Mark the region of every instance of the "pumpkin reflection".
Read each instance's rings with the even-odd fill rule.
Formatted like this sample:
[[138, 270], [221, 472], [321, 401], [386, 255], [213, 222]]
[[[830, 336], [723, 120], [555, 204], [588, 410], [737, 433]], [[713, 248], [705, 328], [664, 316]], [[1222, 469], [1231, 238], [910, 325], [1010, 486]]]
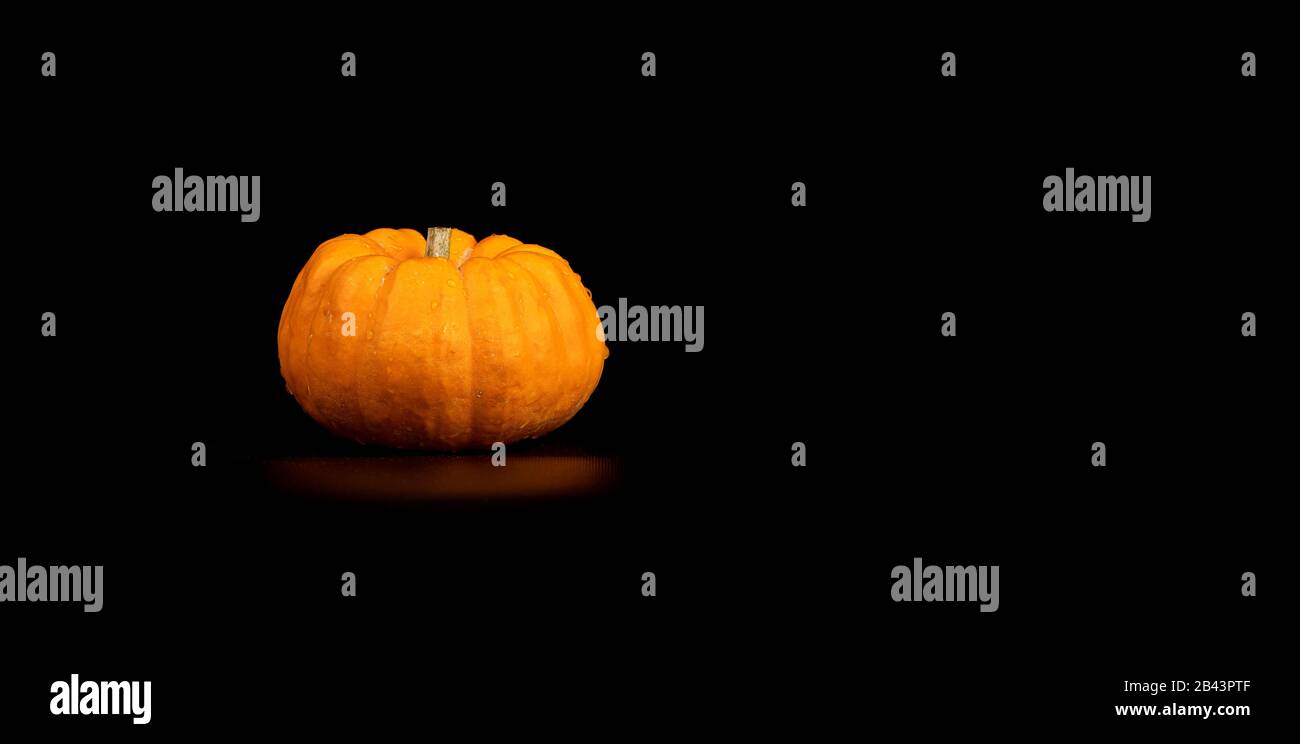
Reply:
[[589, 496], [609, 492], [616, 484], [620, 474], [619, 462], [616, 458], [579, 455], [536, 455], [511, 453], [505, 467], [492, 467], [490, 455], [470, 456], [314, 457], [288, 458], [265, 463], [267, 474], [273, 484], [285, 490], [308, 496], [350, 500], [486, 500], [541, 499]]

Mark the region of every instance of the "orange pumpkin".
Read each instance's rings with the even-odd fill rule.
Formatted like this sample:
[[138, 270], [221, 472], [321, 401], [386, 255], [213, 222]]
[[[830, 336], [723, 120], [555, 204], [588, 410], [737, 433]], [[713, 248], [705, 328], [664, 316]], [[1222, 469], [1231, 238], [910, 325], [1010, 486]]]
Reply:
[[497, 234], [480, 241], [460, 230], [433, 227], [426, 238], [413, 230], [376, 229], [364, 235], [347, 234], [320, 244], [297, 278], [281, 317], [278, 335], [280, 369], [288, 388], [306, 412], [334, 433], [362, 442], [394, 447], [451, 451], [477, 449], [543, 435], [566, 423], [585, 404], [597, 385], [608, 353], [591, 295], [564, 259], [549, 249]]

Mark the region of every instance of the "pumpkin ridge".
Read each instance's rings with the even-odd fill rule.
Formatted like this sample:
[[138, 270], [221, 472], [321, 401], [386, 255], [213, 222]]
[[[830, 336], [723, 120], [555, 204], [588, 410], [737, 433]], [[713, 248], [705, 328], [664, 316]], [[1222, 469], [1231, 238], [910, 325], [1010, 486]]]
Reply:
[[[314, 338], [314, 332], [313, 330], [315, 319], [320, 313], [322, 304], [324, 300], [324, 292], [318, 296], [317, 303], [316, 312], [311, 315], [312, 320], [309, 323], [307, 328], [308, 336], [303, 352], [302, 363], [303, 372], [302, 376], [306, 392], [309, 397], [311, 390], [311, 372], [310, 357], [311, 343]], [[315, 416], [315, 408], [313, 404], [313, 413]]]
[[[478, 265], [475, 284], [479, 304], [490, 311], [476, 315], [477, 322], [482, 328], [472, 326], [471, 339], [471, 355], [473, 410], [471, 444], [477, 444], [488, 440], [500, 442], [502, 421], [497, 421], [496, 412], [507, 410], [505, 405], [495, 405], [497, 389], [500, 384], [499, 370], [505, 365], [500, 356], [503, 347], [499, 342], [493, 345], [492, 340], [501, 338], [508, 327], [503, 316], [505, 312], [498, 300], [495, 266], [489, 261]], [[490, 358], [487, 370], [480, 369], [478, 363], [479, 353], [472, 348], [476, 345], [481, 347], [486, 343], [487, 347], [484, 351], [497, 361], [494, 369]], [[481, 377], [486, 374], [492, 380], [493, 390], [484, 389]], [[469, 288], [467, 282], [465, 290], [468, 298]]]
[[[354, 335], [346, 347], [348, 363], [350, 362], [352, 375], [351, 394], [342, 408], [356, 431], [367, 431], [365, 424], [365, 405], [357, 391], [361, 367], [364, 357], [364, 349], [359, 349], [360, 341]], [[364, 264], [368, 261], [380, 260], [385, 264], [393, 259], [384, 254], [373, 254], [366, 256], [357, 256], [334, 270], [334, 276], [341, 285], [346, 281], [352, 281], [352, 277], [347, 275], [353, 272], [362, 273], [355, 279], [362, 281], [369, 279], [363, 272]], [[359, 293], [361, 297], [354, 297], [354, 306], [344, 311], [342, 307], [338, 311], [354, 313], [354, 324], [360, 309], [360, 303], [365, 301], [368, 293]], [[338, 298], [338, 287], [330, 287], [330, 297]], [[385, 277], [380, 277], [380, 290], [383, 286]], [[373, 304], [373, 294], [368, 301]]]
[[[501, 266], [496, 273], [498, 277], [504, 272], [507, 281], [498, 280], [506, 289], [506, 297], [510, 303], [511, 316], [509, 320], [519, 335], [519, 362], [512, 358], [506, 360], [512, 372], [520, 373], [522, 368], [532, 375], [542, 374], [550, 377], [555, 370], [550, 368], [550, 359], [537, 355], [537, 340], [529, 332], [528, 315], [525, 311], [523, 294], [525, 290], [518, 286], [519, 278], [511, 278], [511, 272]], [[506, 431], [504, 420], [509, 417], [504, 415], [500, 430], [503, 442], [505, 437], [520, 438], [521, 434], [532, 431], [536, 426], [539, 399], [533, 400], [534, 390], [532, 385], [524, 385], [521, 389], [516, 387], [516, 397], [513, 406], [523, 405], [530, 414], [523, 427], [517, 427], [515, 431]], [[505, 401], [507, 410], [511, 409], [511, 401]], [[536, 303], [542, 304], [541, 298], [537, 298]]]
[[[512, 254], [518, 253], [542, 256], [558, 262], [567, 270], [572, 272], [572, 269], [568, 261], [544, 246], [533, 244], [522, 243], [508, 248], [489, 259], [499, 259], [508, 257]], [[543, 251], [526, 250], [530, 248], [541, 248]]]
[[[432, 291], [440, 289], [446, 281], [456, 281], [446, 262], [410, 261], [397, 270], [400, 281], [387, 302], [385, 329], [392, 332], [387, 343], [377, 349], [382, 355], [389, 346], [399, 351], [401, 364], [386, 374], [386, 395], [395, 395], [398, 403], [395, 436], [402, 440], [417, 442], [406, 446], [428, 446], [431, 441], [444, 435], [439, 425], [446, 416], [432, 417], [434, 401], [443, 402], [439, 390], [451, 382], [447, 377], [438, 377], [436, 350], [448, 343], [445, 321], [439, 328], [438, 320], [447, 320], [443, 310], [436, 312], [431, 310]], [[454, 342], [458, 334], [453, 333], [451, 337]]]
[[290, 378], [294, 370], [294, 366], [290, 357], [290, 339], [293, 334], [293, 325], [291, 321], [293, 314], [301, 300], [300, 287], [305, 280], [304, 273], [300, 271], [296, 279], [283, 309], [277, 333], [277, 339], [282, 376], [285, 380], [287, 390], [293, 395], [293, 382]]
[[477, 437], [477, 410], [479, 398], [474, 395], [474, 387], [477, 376], [477, 368], [474, 351], [475, 339], [475, 316], [468, 292], [468, 284], [466, 274], [461, 271], [460, 291], [464, 296], [466, 312], [466, 349], [468, 357], [470, 388], [468, 431], [468, 437], [458, 437], [452, 449], [460, 449], [465, 443], [475, 441]]
[[[325, 281], [325, 287], [318, 293], [315, 311], [312, 315], [307, 329], [308, 335], [303, 354], [303, 376], [307, 394], [310, 396], [311, 390], [312, 369], [311, 358], [311, 349], [315, 334], [315, 326], [322, 314], [322, 309], [328, 297], [326, 290], [330, 281]], [[319, 407], [313, 403], [313, 416], [320, 420], [326, 417]], [[333, 274], [329, 275], [332, 281]]]
[[[429, 381], [432, 386], [430, 396], [429, 419], [432, 423], [429, 427], [438, 446], [444, 448], [455, 441], [457, 434], [453, 429], [456, 419], [455, 410], [455, 390], [445, 377], [435, 376]], [[455, 333], [451, 338], [444, 332], [448, 324], [449, 307], [455, 306], [455, 302], [447, 300], [446, 286], [439, 282], [435, 282], [431, 300], [433, 312], [443, 320], [441, 328], [434, 326], [433, 331], [436, 341], [431, 342], [429, 349], [430, 362], [435, 368], [450, 367], [449, 360], [455, 358], [456, 346]]]
[[[379, 356], [373, 350], [380, 345], [389, 306], [389, 299], [397, 282], [397, 269], [403, 261], [392, 257], [392, 268], [381, 279], [381, 283], [371, 308], [370, 315], [373, 320], [374, 338], [368, 338], [367, 351], [357, 363], [358, 387], [353, 391], [358, 402], [371, 399], [369, 393], [380, 384], [379, 375], [375, 373], [375, 363]], [[372, 430], [383, 422], [372, 420], [368, 413], [369, 406], [361, 405], [360, 427], [366, 430]], [[363, 369], [366, 374], [362, 375]]]
[[[333, 252], [346, 248], [349, 244], [350, 239], [358, 236], [348, 234], [329, 240], [319, 246], [300, 273], [302, 280], [301, 293], [295, 298], [291, 293], [290, 300], [294, 307], [290, 319], [291, 325], [307, 321], [310, 341], [311, 321], [315, 315], [303, 315], [304, 311], [310, 312], [310, 301], [313, 294], [319, 302], [334, 269], [324, 272], [322, 266]], [[286, 354], [291, 360], [297, 356], [295, 352], [301, 351], [304, 361], [308, 344], [296, 341], [298, 334], [291, 334]], [[306, 365], [303, 364], [302, 387], [309, 384], [306, 378]], [[315, 309], [319, 312], [319, 306]]]
[[[316, 319], [320, 317], [325, 308], [326, 302], [333, 298], [333, 287], [344, 268], [350, 266], [359, 259], [368, 258], [368, 255], [359, 255], [351, 258], [338, 265], [325, 277], [320, 278], [321, 288], [317, 295], [316, 307], [308, 327], [308, 336], [303, 353], [303, 360], [302, 367], [304, 372], [303, 376], [306, 389], [310, 391], [312, 373], [311, 350], [315, 334]], [[325, 416], [317, 407], [318, 415]]]
[[374, 251], [373, 255], [387, 256], [391, 257], [387, 250], [375, 239], [366, 234], [359, 236], [361, 241], [369, 245]]
[[[519, 269], [529, 280], [537, 291], [537, 303], [544, 308], [550, 321], [551, 335], [559, 349], [558, 357], [566, 368], [569, 356], [569, 349], [558, 319], [546, 288], [527, 266], [511, 257], [502, 255], [497, 257], [505, 261], [508, 261]], [[530, 431], [535, 432], [540, 422], [536, 422], [530, 427]]]
[[[528, 255], [551, 260], [542, 262], [551, 266], [556, 273], [557, 281], [569, 304], [574, 307], [581, 308], [591, 304], [591, 298], [580, 278], [570, 267], [567, 261], [544, 254], [531, 251], [522, 251]], [[598, 359], [587, 357], [583, 377], [589, 382], [594, 378], [598, 383], [600, 374], [603, 369], [604, 360], [608, 355], [608, 348], [601, 343], [606, 353]], [[599, 323], [599, 317], [591, 317], [595, 323], [584, 332], [592, 334], [595, 339], [595, 328]], [[584, 402], [585, 398], [573, 408], [574, 415]]]
[[[351, 280], [350, 273], [367, 260], [376, 257], [374, 253], [352, 257], [335, 267], [324, 283], [309, 336], [305, 366], [310, 380], [314, 370], [318, 380], [329, 380], [328, 388], [333, 392], [328, 407], [318, 407], [319, 414], [342, 428], [351, 428], [345, 423], [355, 421], [355, 415], [362, 407], [357, 397], [340, 394], [346, 387], [339, 378], [338, 370], [334, 369], [329, 373], [323, 373], [313, 369], [311, 351], [316, 332], [316, 325], [321, 322], [322, 312], [328, 313], [326, 321], [321, 325], [320, 333], [332, 335], [337, 332], [341, 335], [341, 330], [329, 324], [342, 318], [340, 313], [348, 311], [339, 307], [340, 315], [338, 319], [333, 317], [333, 309], [329, 305], [336, 301], [344, 284]], [[339, 346], [335, 354], [329, 349], [325, 349], [327, 367], [334, 368], [350, 355], [346, 353], [347, 347]]]
[[482, 383], [476, 374], [475, 395], [481, 406], [480, 422], [483, 432], [478, 441], [503, 441], [507, 437], [506, 426], [510, 417], [506, 414], [518, 401], [516, 391], [508, 384], [517, 381], [512, 375], [516, 365], [512, 359], [507, 358], [507, 338], [519, 330], [518, 309], [501, 276], [502, 269], [495, 263], [488, 261], [480, 265], [476, 290], [482, 293], [479, 301], [491, 311], [483, 315], [491, 322], [477, 342], [487, 344], [486, 352], [489, 365], [485, 375], [492, 381], [490, 388], [481, 387]]

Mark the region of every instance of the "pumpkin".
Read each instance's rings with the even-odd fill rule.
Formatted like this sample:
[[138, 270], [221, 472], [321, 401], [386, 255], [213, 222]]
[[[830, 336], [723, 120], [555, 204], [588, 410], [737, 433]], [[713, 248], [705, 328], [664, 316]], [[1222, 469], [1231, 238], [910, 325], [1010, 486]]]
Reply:
[[598, 384], [608, 352], [591, 294], [563, 258], [547, 248], [497, 234], [480, 241], [459, 229], [431, 228], [426, 237], [411, 229], [376, 229], [363, 235], [347, 234], [321, 243], [298, 276], [282, 313], [278, 333], [279, 361], [286, 386], [307, 414], [334, 433], [366, 444], [441, 451], [480, 449], [544, 435], [568, 421], [582, 408]]

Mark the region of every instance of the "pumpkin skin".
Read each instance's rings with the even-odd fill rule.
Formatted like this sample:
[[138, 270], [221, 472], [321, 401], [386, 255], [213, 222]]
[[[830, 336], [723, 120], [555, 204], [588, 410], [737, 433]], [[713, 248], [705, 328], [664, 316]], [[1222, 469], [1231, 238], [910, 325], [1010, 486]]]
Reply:
[[[320, 244], [297, 278], [281, 316], [278, 334], [279, 360], [288, 390], [310, 416], [336, 434], [363, 443], [392, 447], [447, 451], [478, 449], [544, 435], [571, 419], [596, 389], [608, 352], [590, 293], [562, 257], [546, 248], [497, 234], [478, 242], [469, 233], [441, 228], [441, 249], [434, 249], [434, 229], [428, 238], [413, 230], [377, 229], [363, 235], [347, 234]], [[346, 312], [354, 313], [354, 334], [345, 334]]]

